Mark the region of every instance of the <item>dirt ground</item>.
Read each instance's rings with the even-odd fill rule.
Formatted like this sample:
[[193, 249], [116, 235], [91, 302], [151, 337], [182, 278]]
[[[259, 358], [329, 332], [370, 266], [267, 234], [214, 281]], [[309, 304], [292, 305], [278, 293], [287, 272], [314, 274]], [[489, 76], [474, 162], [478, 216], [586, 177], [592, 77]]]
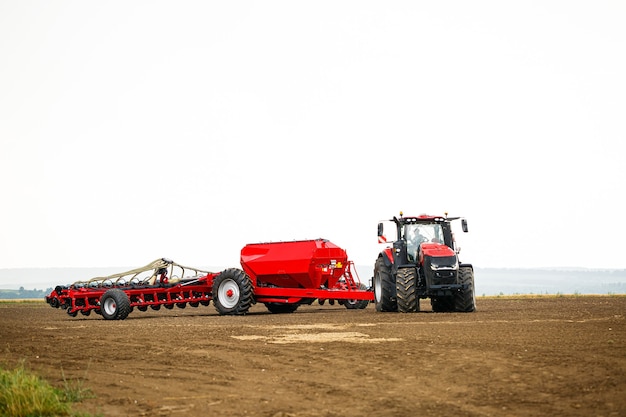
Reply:
[[213, 306], [144, 312], [135, 310], [125, 321], [106, 321], [97, 315], [72, 317], [43, 303], [0, 303], [0, 365], [11, 367], [20, 361], [53, 384], [61, 386], [64, 378], [81, 380], [97, 397], [75, 405], [73, 409], [109, 416], [260, 416], [268, 417], [373, 416], [626, 416], [626, 296], [547, 296], [533, 298], [478, 297], [476, 313], [377, 313], [372, 304], [363, 310], [348, 310], [341, 306], [320, 305], [302, 306], [295, 314], [269, 314], [263, 305], [255, 305], [249, 315], [236, 317], [218, 316]]

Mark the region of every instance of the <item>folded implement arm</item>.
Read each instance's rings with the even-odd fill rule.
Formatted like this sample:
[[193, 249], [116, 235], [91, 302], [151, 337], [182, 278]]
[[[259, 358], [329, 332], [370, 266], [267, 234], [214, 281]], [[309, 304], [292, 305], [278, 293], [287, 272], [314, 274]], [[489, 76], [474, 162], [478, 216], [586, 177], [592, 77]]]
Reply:
[[52, 307], [64, 309], [72, 318], [80, 313], [87, 316], [93, 311], [107, 319], [124, 319], [136, 306], [141, 312], [150, 308], [157, 310], [163, 306], [170, 309], [174, 307], [185, 308], [188, 304], [194, 307], [201, 305], [209, 305], [211, 298], [211, 285], [213, 277], [219, 274], [181, 265], [162, 257], [143, 267], [103, 277], [97, 277], [84, 281], [78, 281], [66, 286], [57, 286], [45, 299]]

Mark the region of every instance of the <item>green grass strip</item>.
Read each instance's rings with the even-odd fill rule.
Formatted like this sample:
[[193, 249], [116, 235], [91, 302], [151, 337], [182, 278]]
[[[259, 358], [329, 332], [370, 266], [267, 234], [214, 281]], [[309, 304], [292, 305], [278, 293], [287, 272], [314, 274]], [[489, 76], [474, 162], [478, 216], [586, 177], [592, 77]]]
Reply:
[[91, 392], [82, 386], [81, 381], [75, 382], [65, 381], [64, 389], [57, 389], [44, 380], [24, 369], [23, 363], [18, 367], [12, 370], [7, 370], [0, 368], [0, 417], [41, 417], [64, 416], [87, 416], [84, 414], [71, 412], [71, 402], [77, 402], [87, 398], [92, 398]]

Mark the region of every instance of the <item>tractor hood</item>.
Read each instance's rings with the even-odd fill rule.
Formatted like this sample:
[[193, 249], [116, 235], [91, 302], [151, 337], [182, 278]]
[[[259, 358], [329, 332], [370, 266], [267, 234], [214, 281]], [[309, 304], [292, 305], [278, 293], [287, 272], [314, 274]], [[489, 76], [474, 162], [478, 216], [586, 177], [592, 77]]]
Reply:
[[423, 264], [424, 258], [425, 256], [433, 258], [450, 257], [456, 257], [455, 252], [451, 248], [446, 245], [437, 243], [422, 243], [420, 253], [420, 264]]

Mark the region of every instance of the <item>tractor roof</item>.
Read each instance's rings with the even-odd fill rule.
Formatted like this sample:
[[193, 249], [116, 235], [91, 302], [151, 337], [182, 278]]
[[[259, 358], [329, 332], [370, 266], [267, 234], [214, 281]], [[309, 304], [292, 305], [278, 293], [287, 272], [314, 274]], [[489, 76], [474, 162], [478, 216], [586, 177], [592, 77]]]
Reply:
[[402, 216], [399, 218], [394, 217], [394, 221], [404, 224], [421, 223], [438, 223], [450, 221], [459, 219], [461, 217], [446, 217], [434, 215], [422, 214], [418, 216]]

